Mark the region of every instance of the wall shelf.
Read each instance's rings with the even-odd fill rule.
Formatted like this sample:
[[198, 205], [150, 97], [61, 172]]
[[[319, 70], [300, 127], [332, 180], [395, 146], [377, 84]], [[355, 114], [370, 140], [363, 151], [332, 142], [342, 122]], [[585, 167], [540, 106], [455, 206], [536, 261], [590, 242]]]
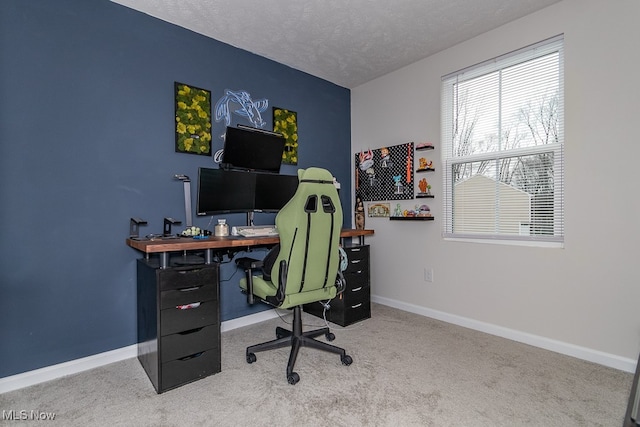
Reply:
[[423, 217], [418, 216], [410, 217], [398, 217], [390, 216], [389, 218], [390, 220], [405, 221], [430, 221], [434, 220], [434, 216], [427, 217], [423, 216]]
[[[427, 158], [419, 158], [421, 164], [416, 164], [416, 169], [414, 170], [414, 174], [422, 173], [435, 172], [434, 163]], [[421, 191], [414, 195], [415, 199], [435, 198], [435, 196], [429, 191], [424, 193], [421, 189], [431, 189], [431, 186], [426, 182], [426, 178], [422, 178], [420, 181]], [[397, 217], [391, 219], [398, 220], [409, 220], [426, 221], [433, 220], [433, 217]], [[416, 145], [415, 149], [416, 153], [422, 151], [434, 150], [434, 146], [431, 144], [420, 146]], [[416, 176], [416, 182], [419, 180]], [[418, 157], [417, 153], [415, 157]]]

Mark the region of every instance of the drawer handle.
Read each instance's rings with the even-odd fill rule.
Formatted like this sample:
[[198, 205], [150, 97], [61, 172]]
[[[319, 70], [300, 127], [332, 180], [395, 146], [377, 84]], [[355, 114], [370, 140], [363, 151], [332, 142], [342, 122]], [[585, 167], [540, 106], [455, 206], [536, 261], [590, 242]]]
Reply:
[[179, 289], [180, 292], [189, 292], [197, 290], [201, 288], [201, 286], [194, 286], [194, 287]]
[[200, 332], [205, 327], [200, 327], [198, 328], [197, 328], [181, 332], [177, 333], [180, 335], [188, 335], [194, 333]]
[[349, 251], [354, 252], [358, 252], [362, 249], [358, 248], [353, 248]]
[[357, 264], [361, 262], [363, 260], [352, 260], [351, 263], [353, 264]]
[[199, 302], [196, 302], [192, 303], [181, 305], [176, 306], [176, 309], [183, 310], [194, 309], [199, 307], [201, 303]]
[[200, 271], [202, 269], [196, 268], [198, 269], [180, 270], [178, 270], [177, 273], [179, 274], [183, 274], [196, 273]]
[[357, 292], [361, 290], [362, 289], [362, 285], [361, 287], [355, 288], [350, 291], [354, 292]]
[[184, 361], [185, 361], [199, 357], [205, 352], [203, 350], [202, 352], [194, 353], [196, 354], [191, 355], [181, 358], [180, 358], [177, 360]]
[[362, 304], [362, 303], [357, 304], [350, 307], [353, 309], [357, 308], [363, 305]]

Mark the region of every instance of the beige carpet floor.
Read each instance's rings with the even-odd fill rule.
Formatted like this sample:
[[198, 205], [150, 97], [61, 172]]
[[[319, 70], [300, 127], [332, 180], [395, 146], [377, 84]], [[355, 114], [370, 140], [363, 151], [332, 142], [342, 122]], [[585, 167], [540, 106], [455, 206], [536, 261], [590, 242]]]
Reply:
[[[246, 364], [244, 352], [246, 346], [273, 338], [275, 326], [285, 326], [280, 318], [222, 333], [222, 372], [158, 395], [137, 360], [130, 359], [74, 375], [0, 395], [0, 411], [53, 412], [54, 422], [0, 420], [0, 425], [125, 426], [485, 426], [622, 426], [632, 380], [631, 374], [380, 305], [373, 304], [371, 319], [343, 328], [331, 325], [337, 339], [332, 344], [344, 347], [354, 360], [352, 366], [342, 366], [339, 356], [307, 348], [301, 349], [295, 369], [302, 379], [294, 386], [287, 384], [285, 373], [288, 350], [282, 349], [257, 354], [257, 363]], [[322, 320], [305, 314], [305, 325], [323, 326]], [[283, 320], [291, 321], [290, 313], [284, 313]]]

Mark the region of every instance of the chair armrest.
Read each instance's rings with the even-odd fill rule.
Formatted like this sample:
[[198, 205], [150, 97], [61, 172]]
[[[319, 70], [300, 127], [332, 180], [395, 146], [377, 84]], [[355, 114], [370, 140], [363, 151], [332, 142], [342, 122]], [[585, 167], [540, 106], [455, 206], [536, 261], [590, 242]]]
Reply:
[[236, 259], [236, 263], [237, 265], [245, 270], [250, 270], [259, 268], [263, 266], [263, 261], [247, 257], [244, 257]]
[[237, 258], [236, 263], [237, 265], [245, 270], [247, 285], [247, 304], [254, 305], [253, 282], [253, 270], [259, 268], [263, 266], [263, 261], [247, 257]]
[[279, 277], [278, 288], [275, 297], [267, 297], [267, 301], [268, 303], [277, 307], [281, 306], [285, 299], [286, 293], [285, 295], [287, 276], [287, 270], [288, 272], [287, 264], [285, 260], [281, 260], [279, 267]]

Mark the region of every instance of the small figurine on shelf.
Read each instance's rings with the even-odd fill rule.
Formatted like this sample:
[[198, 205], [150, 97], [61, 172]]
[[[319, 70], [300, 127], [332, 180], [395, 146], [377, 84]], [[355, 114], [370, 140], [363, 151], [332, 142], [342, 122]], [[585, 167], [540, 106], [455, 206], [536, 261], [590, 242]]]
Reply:
[[422, 205], [418, 207], [417, 208], [417, 216], [420, 217], [430, 217], [431, 215], [429, 206], [425, 204]]
[[396, 208], [395, 208], [393, 216], [398, 217], [402, 217], [403, 215], [403, 214], [400, 203], [397, 203]]
[[433, 167], [433, 161], [423, 157], [422, 157], [420, 158], [419, 159], [419, 166], [418, 170], [425, 170], [432, 169]]
[[355, 204], [354, 215], [356, 229], [361, 230], [365, 228], [365, 214], [363, 202], [360, 196], [356, 196], [356, 200]]
[[431, 193], [430, 194], [431, 185], [426, 182], [428, 181], [424, 178], [420, 180], [418, 185], [420, 190], [420, 194], [425, 195], [430, 195]]

